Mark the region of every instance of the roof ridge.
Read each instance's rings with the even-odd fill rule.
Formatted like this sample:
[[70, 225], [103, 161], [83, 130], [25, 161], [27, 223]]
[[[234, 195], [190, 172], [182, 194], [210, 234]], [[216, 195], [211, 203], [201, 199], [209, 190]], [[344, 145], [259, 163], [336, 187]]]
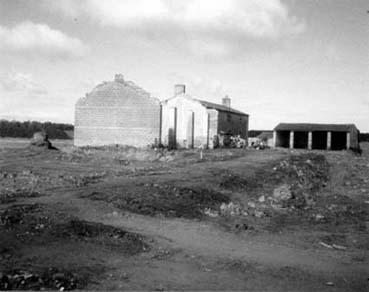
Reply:
[[355, 124], [351, 123], [341, 123], [337, 124], [331, 123], [280, 123], [273, 129], [276, 130], [280, 130], [280, 131], [284, 130], [299, 131], [299, 130], [304, 131], [310, 130], [315, 131], [345, 131], [354, 129], [358, 130]]
[[214, 107], [214, 109], [222, 111], [229, 112], [242, 115], [247, 115], [247, 116], [249, 115], [245, 113], [235, 109], [231, 107], [228, 107], [224, 105], [212, 102], [209, 102], [205, 100], [197, 99], [193, 99], [201, 103], [205, 106]]

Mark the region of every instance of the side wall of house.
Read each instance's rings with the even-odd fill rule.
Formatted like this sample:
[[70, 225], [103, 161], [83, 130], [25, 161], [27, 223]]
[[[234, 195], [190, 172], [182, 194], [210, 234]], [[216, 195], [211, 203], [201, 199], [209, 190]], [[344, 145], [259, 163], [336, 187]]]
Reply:
[[206, 108], [204, 107], [198, 102], [184, 96], [179, 96], [163, 102], [162, 109], [163, 107], [162, 116], [162, 141], [163, 145], [168, 146], [170, 145], [172, 140], [176, 141], [176, 147], [182, 148], [201, 147], [207, 147], [208, 131], [208, 116]]
[[107, 104], [100, 104], [95, 106], [91, 105], [81, 105], [77, 104], [75, 108], [75, 133], [74, 144], [77, 146], [84, 146], [89, 145], [94, 146], [98, 146], [114, 144], [129, 145], [138, 147], [142, 147], [159, 142], [160, 124], [160, 102], [154, 99], [137, 96], [133, 103], [127, 106], [123, 106]]
[[219, 111], [218, 116], [218, 132], [222, 132], [231, 134], [232, 135], [240, 135], [240, 137], [247, 140], [248, 139], [248, 135], [249, 117], [245, 115], [241, 115], [233, 113], [227, 112]]

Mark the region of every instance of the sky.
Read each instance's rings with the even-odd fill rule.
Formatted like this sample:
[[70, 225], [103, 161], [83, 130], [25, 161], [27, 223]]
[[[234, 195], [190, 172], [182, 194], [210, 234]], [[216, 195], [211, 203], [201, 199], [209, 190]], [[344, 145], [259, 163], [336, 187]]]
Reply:
[[271, 129], [281, 122], [332, 123], [354, 123], [363, 132], [369, 132], [369, 2], [364, 0], [5, 0], [0, 0], [0, 119], [33, 120], [74, 123], [74, 103], [100, 83], [112, 80], [117, 73], [123, 74], [125, 79], [133, 81], [156, 97], [163, 100], [173, 96], [175, 83], [185, 84], [187, 92], [195, 97], [219, 103], [226, 94], [231, 98], [232, 107], [250, 114], [250, 129]]

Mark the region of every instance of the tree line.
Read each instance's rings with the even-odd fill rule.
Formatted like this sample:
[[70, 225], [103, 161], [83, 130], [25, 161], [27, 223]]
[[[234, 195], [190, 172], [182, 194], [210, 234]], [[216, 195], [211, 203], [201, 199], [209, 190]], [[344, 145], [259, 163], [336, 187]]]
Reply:
[[74, 126], [70, 124], [56, 123], [48, 122], [26, 121], [23, 122], [17, 121], [0, 120], [0, 137], [28, 138], [31, 138], [35, 132], [44, 131], [47, 133], [49, 139], [72, 139], [72, 135], [74, 128]]
[[360, 133], [359, 136], [359, 141], [362, 142], [369, 142], [369, 133]]

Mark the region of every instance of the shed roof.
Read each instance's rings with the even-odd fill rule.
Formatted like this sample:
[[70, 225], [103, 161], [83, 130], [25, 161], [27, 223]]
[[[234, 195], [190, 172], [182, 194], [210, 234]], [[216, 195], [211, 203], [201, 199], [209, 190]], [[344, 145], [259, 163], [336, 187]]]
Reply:
[[194, 100], [196, 100], [202, 104], [204, 106], [209, 109], [214, 109], [220, 111], [228, 112], [240, 115], [248, 116], [248, 114], [242, 112], [226, 106], [220, 104], [212, 103], [207, 101], [196, 99]]
[[325, 124], [303, 123], [280, 123], [273, 129], [276, 131], [335, 131], [342, 132], [357, 131], [356, 125], [352, 124]]

